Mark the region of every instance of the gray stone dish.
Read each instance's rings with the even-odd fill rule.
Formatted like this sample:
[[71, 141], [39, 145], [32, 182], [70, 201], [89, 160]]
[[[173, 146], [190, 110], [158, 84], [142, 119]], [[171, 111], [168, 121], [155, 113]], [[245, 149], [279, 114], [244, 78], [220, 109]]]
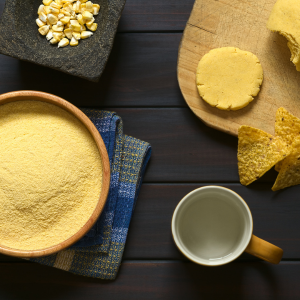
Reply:
[[101, 5], [100, 13], [95, 18], [95, 22], [98, 23], [98, 27], [93, 36], [87, 39], [79, 41], [79, 45], [75, 47], [68, 46], [64, 48], [57, 48], [57, 45], [51, 45], [44, 36], [40, 35], [36, 23], [38, 6], [42, 4], [42, 0], [6, 0], [5, 6], [0, 23], [0, 53], [6, 55], [16, 58], [52, 68], [79, 77], [92, 81], [97, 82], [102, 74], [111, 51], [119, 20], [121, 16], [126, 0], [92, 0], [92, 2]]

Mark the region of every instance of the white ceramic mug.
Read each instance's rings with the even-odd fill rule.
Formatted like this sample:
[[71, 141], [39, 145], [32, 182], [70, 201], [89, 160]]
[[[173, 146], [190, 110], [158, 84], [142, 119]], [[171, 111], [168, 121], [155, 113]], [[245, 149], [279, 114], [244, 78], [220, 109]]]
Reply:
[[172, 220], [172, 232], [175, 243], [179, 249], [187, 258], [196, 263], [207, 266], [219, 266], [231, 262], [241, 255], [244, 251], [272, 263], [279, 263], [283, 254], [283, 250], [253, 235], [253, 219], [249, 208], [244, 200], [236, 193], [229, 189], [218, 186], [207, 186], [196, 189], [185, 196], [178, 204], [174, 212]]

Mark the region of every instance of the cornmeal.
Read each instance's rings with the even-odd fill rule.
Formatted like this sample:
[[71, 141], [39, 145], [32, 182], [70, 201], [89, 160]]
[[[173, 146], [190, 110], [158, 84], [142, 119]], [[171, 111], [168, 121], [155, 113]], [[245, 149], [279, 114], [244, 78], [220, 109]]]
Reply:
[[267, 23], [267, 28], [273, 31], [279, 32], [282, 35], [288, 40], [287, 44], [291, 52], [291, 60], [295, 65], [297, 71], [300, 71], [300, 21], [299, 17], [300, 13], [300, 4], [299, 0], [278, 0], [274, 6], [271, 13]]
[[254, 54], [232, 47], [225, 47], [211, 50], [211, 51], [203, 56], [198, 65], [197, 70], [196, 82], [200, 96], [209, 104], [222, 110], [238, 110], [248, 105], [258, 93], [263, 79], [263, 71], [260, 63], [258, 59]]
[[0, 149], [0, 244], [11, 248], [23, 250], [34, 250], [46, 248], [60, 243], [75, 234], [87, 221], [93, 212], [100, 196], [102, 181], [102, 161], [97, 147], [92, 137], [86, 128], [78, 119], [59, 107], [39, 101], [17, 101], [0, 106], [0, 134], [1, 138]]

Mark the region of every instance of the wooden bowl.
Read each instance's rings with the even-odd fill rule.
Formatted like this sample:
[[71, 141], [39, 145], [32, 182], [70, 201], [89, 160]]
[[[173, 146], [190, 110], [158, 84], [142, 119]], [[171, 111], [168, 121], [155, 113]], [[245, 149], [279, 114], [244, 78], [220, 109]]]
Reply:
[[30, 100], [46, 102], [57, 106], [69, 112], [83, 123], [93, 137], [98, 148], [102, 159], [103, 174], [102, 179], [102, 187], [98, 202], [94, 211], [84, 226], [74, 235], [59, 244], [40, 250], [19, 250], [0, 245], [0, 253], [7, 255], [19, 257], [26, 257], [28, 258], [44, 256], [53, 254], [70, 246], [84, 236], [92, 227], [100, 215], [105, 205], [109, 190], [110, 182], [110, 167], [109, 160], [106, 148], [101, 136], [95, 126], [83, 112], [67, 101], [61, 98], [48, 93], [33, 91], [20, 91], [16, 92], [11, 92], [0, 95], [0, 105], [15, 101]]

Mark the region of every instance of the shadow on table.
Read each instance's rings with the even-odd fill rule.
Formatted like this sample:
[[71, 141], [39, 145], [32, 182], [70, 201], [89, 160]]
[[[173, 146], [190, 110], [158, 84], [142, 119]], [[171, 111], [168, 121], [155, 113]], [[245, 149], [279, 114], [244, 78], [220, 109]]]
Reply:
[[197, 294], [199, 299], [211, 300], [218, 299], [227, 299], [234, 300], [253, 299], [257, 298], [262, 299], [270, 299], [274, 300], [278, 299], [278, 281], [274, 272], [274, 267], [270, 264], [262, 262], [251, 262], [247, 263], [243, 262], [234, 262], [225, 266], [215, 267], [205, 267], [199, 266], [189, 263], [186, 264], [186, 274], [187, 272], [186, 280], [190, 280], [193, 284], [190, 284], [193, 288], [192, 294], [194, 294], [193, 300]]
[[21, 261], [21, 263], [9, 263], [1, 265], [2, 273], [0, 276], [0, 299], [3, 300], [21, 299], [36, 300], [69, 300], [86, 299], [88, 300], [97, 299], [97, 297], [93, 297], [96, 289], [101, 286], [100, 293], [103, 288], [113, 282], [111, 281], [103, 280], [76, 275], [50, 267], [42, 266], [38, 264]]
[[118, 68], [120, 57], [120, 53], [123, 47], [121, 43], [117, 43], [113, 48], [112, 52], [99, 82], [92, 82], [75, 76], [69, 75], [59, 71], [20, 60], [18, 66], [19, 81], [21, 84], [20, 89], [43, 91], [49, 93], [59, 96], [77, 106], [101, 106], [106, 104], [109, 97], [106, 97], [107, 92], [112, 89], [111, 86], [116, 84], [116, 80], [115, 75], [118, 71], [114, 69]]

